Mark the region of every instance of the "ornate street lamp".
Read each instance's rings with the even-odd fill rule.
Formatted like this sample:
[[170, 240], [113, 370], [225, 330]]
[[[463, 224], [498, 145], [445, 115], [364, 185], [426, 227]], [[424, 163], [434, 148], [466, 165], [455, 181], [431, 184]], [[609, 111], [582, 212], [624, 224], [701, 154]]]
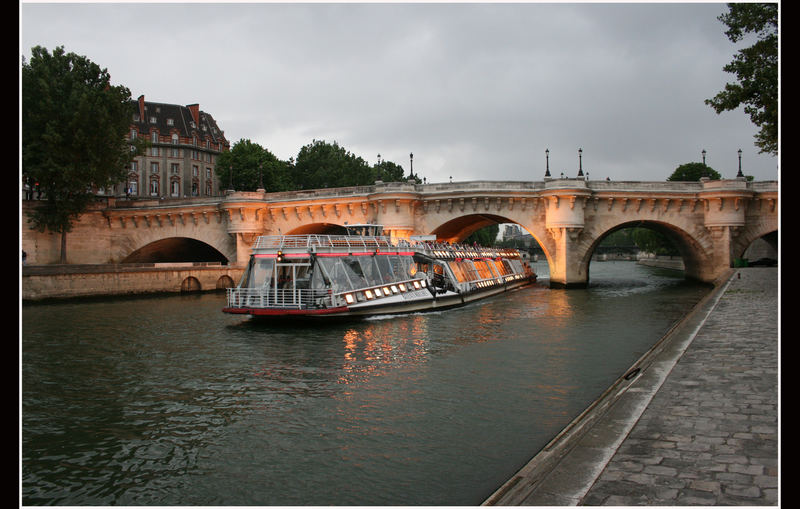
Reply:
[[743, 178], [744, 176], [742, 172], [741, 163], [742, 150], [738, 148], [738, 169], [737, 178]]
[[580, 148], [578, 149], [579, 161], [579, 166], [578, 177], [582, 177], [583, 176], [582, 165], [582, 148]]
[[701, 178], [705, 178], [709, 176], [708, 174], [706, 162], [706, 151], [704, 148], [701, 153], [702, 155], [702, 161], [703, 167], [701, 175]]
[[545, 150], [546, 156], [546, 167], [545, 178], [549, 178], [550, 177], [549, 166], [549, 148]]
[[414, 177], [413, 172], [413, 153], [410, 153], [410, 178], [412, 178]]

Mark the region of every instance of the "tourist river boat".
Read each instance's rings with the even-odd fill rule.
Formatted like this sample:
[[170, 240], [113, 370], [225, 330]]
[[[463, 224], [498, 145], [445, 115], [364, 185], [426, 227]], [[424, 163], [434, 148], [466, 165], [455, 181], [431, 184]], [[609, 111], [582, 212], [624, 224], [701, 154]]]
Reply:
[[537, 277], [518, 250], [456, 245], [431, 241], [399, 240], [380, 235], [381, 225], [352, 225], [347, 228], [347, 235], [287, 235], [259, 237], [254, 245], [248, 265], [238, 286], [228, 289], [226, 313], [275, 318], [308, 317], [359, 317], [436, 310], [459, 306], [535, 282]]

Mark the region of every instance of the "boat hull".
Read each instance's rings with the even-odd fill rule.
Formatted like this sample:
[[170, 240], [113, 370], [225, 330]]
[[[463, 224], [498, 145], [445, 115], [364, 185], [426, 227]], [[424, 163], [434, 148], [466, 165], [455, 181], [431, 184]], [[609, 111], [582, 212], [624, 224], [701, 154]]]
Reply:
[[526, 278], [466, 293], [455, 293], [451, 292], [435, 296], [428, 294], [428, 296], [409, 300], [387, 302], [363, 303], [356, 305], [314, 309], [296, 309], [249, 307], [223, 308], [223, 312], [231, 314], [249, 315], [255, 319], [267, 319], [272, 320], [285, 319], [289, 320], [301, 318], [324, 319], [348, 318], [360, 319], [372, 316], [401, 314], [444, 310], [458, 307], [532, 284], [536, 282], [536, 275]]

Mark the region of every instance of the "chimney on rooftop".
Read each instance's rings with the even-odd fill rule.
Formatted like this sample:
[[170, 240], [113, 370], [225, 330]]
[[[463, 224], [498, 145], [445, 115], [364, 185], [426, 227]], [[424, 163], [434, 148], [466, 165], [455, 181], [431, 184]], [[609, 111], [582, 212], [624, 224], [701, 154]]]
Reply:
[[144, 95], [140, 95], [138, 99], [140, 117], [144, 122], [145, 116], [144, 109], [145, 103]]
[[189, 109], [195, 124], [199, 126], [199, 104], [192, 104], [187, 106], [188, 110]]

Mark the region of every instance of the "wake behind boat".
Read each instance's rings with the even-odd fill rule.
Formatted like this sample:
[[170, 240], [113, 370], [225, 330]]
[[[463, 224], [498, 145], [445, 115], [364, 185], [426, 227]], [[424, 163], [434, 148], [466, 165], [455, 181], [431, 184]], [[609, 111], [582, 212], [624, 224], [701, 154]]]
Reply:
[[351, 235], [288, 235], [259, 237], [254, 245], [247, 268], [238, 287], [228, 289], [227, 305], [222, 312], [274, 318], [305, 317], [359, 317], [444, 309], [462, 305], [535, 282], [536, 276], [517, 249], [495, 249], [435, 242], [398, 240], [379, 235], [382, 229], [380, 225], [351, 225], [346, 229]]

